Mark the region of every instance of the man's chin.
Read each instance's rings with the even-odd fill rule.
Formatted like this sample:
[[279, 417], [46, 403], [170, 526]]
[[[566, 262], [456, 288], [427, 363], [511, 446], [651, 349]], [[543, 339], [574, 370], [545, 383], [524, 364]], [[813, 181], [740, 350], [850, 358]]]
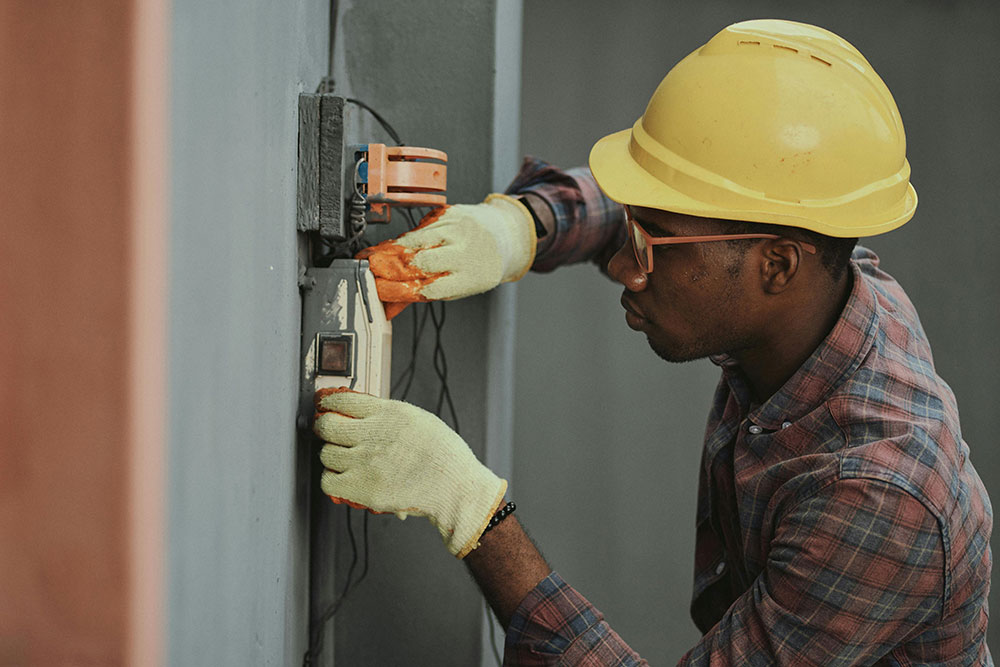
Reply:
[[683, 363], [707, 357], [708, 353], [703, 352], [692, 349], [686, 349], [682, 346], [678, 345], [669, 345], [659, 341], [655, 341], [647, 335], [647, 341], [652, 351], [659, 357], [665, 361], [672, 363]]

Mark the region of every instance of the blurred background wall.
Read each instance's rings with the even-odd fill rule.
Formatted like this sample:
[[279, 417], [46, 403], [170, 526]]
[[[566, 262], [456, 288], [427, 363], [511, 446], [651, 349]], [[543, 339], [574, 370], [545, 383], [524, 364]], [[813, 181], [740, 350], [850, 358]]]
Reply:
[[166, 74], [167, 8], [162, 0], [90, 2], [0, 2], [0, 665], [105, 665], [158, 663], [163, 633], [163, 473], [165, 405], [165, 260]]
[[[998, 207], [1000, 78], [995, 74], [994, 55], [1000, 46], [1000, 5], [986, 2], [883, 1], [702, 0], [698, 2], [562, 0], [524, 3], [521, 150], [565, 167], [585, 164], [592, 143], [603, 135], [631, 126], [670, 67], [729, 23], [752, 18], [783, 18], [819, 24], [843, 36], [865, 55], [893, 92], [906, 127], [912, 176], [920, 201], [915, 218], [899, 231], [864, 241], [882, 257], [882, 266], [898, 279], [917, 306], [934, 351], [937, 371], [955, 390], [972, 459], [996, 502], [1000, 497], [1000, 452], [995, 445], [995, 405], [1000, 388], [1000, 355], [993, 341], [999, 325], [1000, 230], [993, 220]], [[668, 366], [649, 350], [643, 336], [626, 328], [618, 298], [622, 290], [591, 266], [575, 266], [547, 275], [530, 275], [519, 284], [514, 474], [518, 512], [555, 568], [605, 612], [610, 622], [651, 664], [670, 664], [699, 638], [687, 614], [691, 586], [697, 466], [706, 414], [719, 371], [708, 361]], [[994, 651], [1000, 638], [1000, 624], [990, 626]]]

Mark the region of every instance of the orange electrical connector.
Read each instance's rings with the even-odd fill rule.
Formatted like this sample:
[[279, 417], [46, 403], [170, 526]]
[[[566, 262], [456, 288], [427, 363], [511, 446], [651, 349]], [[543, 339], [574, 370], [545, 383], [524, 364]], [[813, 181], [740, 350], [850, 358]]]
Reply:
[[436, 207], [447, 204], [446, 194], [447, 154], [439, 150], [409, 146], [389, 147], [383, 144], [367, 144], [367, 182], [366, 197], [369, 207], [368, 222], [389, 222], [391, 206], [415, 207], [420, 206]]

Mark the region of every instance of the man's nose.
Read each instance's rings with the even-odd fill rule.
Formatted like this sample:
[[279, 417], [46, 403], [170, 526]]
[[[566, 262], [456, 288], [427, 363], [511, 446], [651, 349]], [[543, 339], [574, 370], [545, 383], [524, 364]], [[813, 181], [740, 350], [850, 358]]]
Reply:
[[636, 292], [644, 290], [648, 283], [648, 276], [640, 268], [635, 258], [634, 252], [630, 243], [626, 241], [612, 257], [608, 264], [608, 274], [612, 279], [621, 284], [629, 291]]

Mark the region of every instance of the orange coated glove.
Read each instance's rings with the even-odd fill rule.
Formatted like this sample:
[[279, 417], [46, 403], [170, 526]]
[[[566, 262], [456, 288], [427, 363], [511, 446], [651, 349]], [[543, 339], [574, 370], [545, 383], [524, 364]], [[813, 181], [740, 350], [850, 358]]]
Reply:
[[520, 279], [528, 270], [534, 260], [537, 239], [533, 219], [523, 204], [508, 195], [492, 194], [481, 204], [442, 206], [425, 216], [418, 227], [397, 237], [361, 251], [356, 257], [368, 260], [375, 278], [380, 299], [386, 303], [386, 316], [391, 318], [411, 302], [455, 299], [488, 291], [501, 283]]
[[462, 438], [434, 415], [410, 404], [340, 389], [323, 389], [316, 393], [317, 415], [313, 430], [325, 443], [320, 456], [325, 468], [321, 482], [323, 492], [336, 501], [382, 513], [394, 513], [401, 519], [407, 516], [426, 516], [438, 529], [449, 551], [461, 559], [478, 546], [478, 539], [503, 500], [507, 484], [479, 462]]

